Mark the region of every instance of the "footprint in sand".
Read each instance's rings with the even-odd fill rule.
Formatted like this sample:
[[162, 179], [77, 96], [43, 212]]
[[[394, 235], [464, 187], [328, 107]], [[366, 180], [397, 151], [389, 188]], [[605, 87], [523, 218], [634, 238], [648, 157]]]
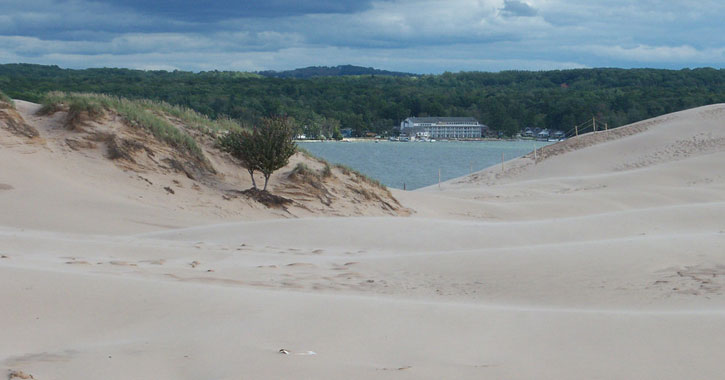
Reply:
[[141, 262], [146, 264], [157, 265], [162, 265], [165, 263], [165, 259], [160, 259], [156, 260], [142, 260]]
[[377, 370], [386, 371], [400, 371], [407, 370], [412, 368], [412, 366], [403, 366], [405, 367], [389, 368], [386, 367], [382, 368], [377, 368]]
[[344, 278], [350, 280], [351, 280], [354, 278], [359, 278], [363, 277], [360, 273], [354, 272], [347, 272], [345, 273], [341, 273], [336, 275], [336, 277], [340, 278]]
[[295, 282], [284, 281], [280, 283], [283, 288], [296, 289], [301, 289], [305, 287]]
[[340, 271], [345, 271], [349, 269], [349, 267], [360, 263], [358, 262], [347, 262], [342, 265], [337, 264], [333, 264], [333, 266], [331, 269], [331, 270]]
[[291, 267], [316, 267], [316, 265], [310, 263], [294, 262], [296, 263], [291, 263], [286, 265], [286, 266]]
[[116, 260], [108, 262], [112, 265], [119, 266], [137, 266], [137, 264], [133, 263], [129, 263], [125, 261], [114, 261]]

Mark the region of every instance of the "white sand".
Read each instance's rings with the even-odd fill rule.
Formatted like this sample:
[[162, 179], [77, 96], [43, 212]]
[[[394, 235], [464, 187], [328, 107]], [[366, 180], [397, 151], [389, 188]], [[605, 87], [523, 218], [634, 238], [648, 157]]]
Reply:
[[[510, 161], [504, 174], [497, 167], [417, 192], [393, 191], [398, 200], [416, 212], [410, 217], [313, 217], [282, 219], [256, 208], [238, 217], [223, 212], [184, 207], [189, 202], [129, 184], [130, 175], [100, 159], [84, 159], [75, 152], [58, 152], [0, 131], [0, 256], [0, 322], [4, 328], [0, 344], [0, 370], [20, 370], [39, 379], [318, 379], [421, 378], [522, 379], [716, 379], [725, 373], [722, 352], [725, 336], [725, 105], [715, 105], [668, 115], [648, 123], [644, 131], [623, 137], [583, 136], [576, 150], [566, 149], [534, 165], [529, 157]], [[208, 209], [223, 210], [224, 201], [208, 197]], [[28, 122], [44, 122], [25, 113]], [[293, 355], [278, 354], [283, 347]], [[311, 351], [317, 355], [294, 355]]]

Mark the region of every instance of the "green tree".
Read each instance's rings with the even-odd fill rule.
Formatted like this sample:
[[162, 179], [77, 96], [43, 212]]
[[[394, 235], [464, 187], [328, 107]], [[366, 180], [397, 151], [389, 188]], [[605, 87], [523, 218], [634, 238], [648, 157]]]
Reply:
[[331, 135], [332, 139], [339, 141], [342, 140], [343, 137], [339, 127], [335, 127], [332, 132]]
[[324, 132], [325, 136], [337, 140], [341, 140], [342, 136], [340, 130], [340, 122], [333, 118], [325, 118], [322, 122], [321, 128]]
[[294, 129], [292, 123], [288, 118], [280, 117], [267, 118], [262, 119], [261, 126], [255, 128], [252, 135], [254, 143], [250, 145], [254, 151], [253, 156], [255, 160], [256, 168], [263, 173], [265, 180], [263, 191], [267, 189], [268, 181], [272, 173], [288, 164], [290, 158], [296, 151], [296, 145], [293, 140], [294, 136]]

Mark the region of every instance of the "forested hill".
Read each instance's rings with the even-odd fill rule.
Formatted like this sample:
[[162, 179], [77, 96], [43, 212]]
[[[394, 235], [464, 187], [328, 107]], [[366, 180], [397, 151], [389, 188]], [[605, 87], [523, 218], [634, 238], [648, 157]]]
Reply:
[[349, 65], [340, 65], [335, 67], [319, 66], [314, 66], [285, 71], [261, 71], [257, 73], [266, 77], [289, 78], [308, 78], [326, 76], [343, 76], [366, 75], [402, 76], [414, 76], [415, 74], [382, 70], [369, 67], [365, 67]]
[[224, 115], [250, 122], [267, 115], [288, 115], [293, 117], [310, 137], [321, 132], [328, 135], [336, 128], [352, 128], [357, 135], [365, 132], [392, 133], [401, 120], [409, 116], [471, 116], [495, 129], [510, 135], [525, 127], [551, 128], [568, 130], [574, 125], [595, 116], [613, 127], [675, 111], [725, 101], [725, 70], [704, 68], [691, 70], [627, 69], [583, 69], [539, 72], [511, 71], [495, 73], [471, 72], [405, 77], [375, 75], [357, 76], [314, 77], [305, 79], [264, 77], [258, 74], [237, 72], [186, 72], [146, 71], [123, 69], [95, 69], [73, 70], [50, 66], [23, 64], [0, 65], [0, 89], [12, 97], [38, 102], [43, 94], [52, 90], [105, 93], [132, 98], [147, 98], [187, 106], [213, 117]]

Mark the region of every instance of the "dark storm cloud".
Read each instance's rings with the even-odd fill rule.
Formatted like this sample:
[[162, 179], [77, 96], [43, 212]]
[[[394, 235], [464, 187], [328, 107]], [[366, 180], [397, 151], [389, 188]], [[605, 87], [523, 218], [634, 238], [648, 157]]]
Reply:
[[521, 1], [515, 0], [504, 0], [504, 6], [501, 10], [502, 14], [507, 17], [532, 17], [537, 15], [537, 10], [526, 3]]
[[101, 0], [101, 2], [121, 8], [131, 9], [140, 13], [193, 22], [213, 22], [235, 18], [276, 18], [310, 14], [345, 14], [363, 11], [370, 8], [372, 0], [241, 0], [213, 0], [209, 1], [189, 0], [178, 0], [173, 2], [141, 0]]
[[65, 41], [107, 41], [120, 34], [130, 32], [158, 33], [173, 30], [181, 30], [193, 32], [199, 27], [186, 23], [151, 15], [142, 14], [135, 11], [116, 7], [110, 4], [81, 0], [3, 0], [3, 11], [0, 15], [0, 36], [24, 36]]
[[317, 0], [301, 1], [279, 0], [251, 0], [243, 1], [221, 0], [208, 1], [190, 0], [164, 1], [135, 0], [1, 0], [3, 11], [0, 15], [0, 35], [31, 36], [43, 39], [108, 41], [116, 35], [124, 33], [192, 33], [196, 34], [213, 33], [228, 28], [224, 21], [239, 20], [233, 27], [237, 30], [274, 30], [286, 27], [284, 20], [307, 15], [349, 15], [371, 8], [371, 0], [360, 1], [348, 0]]

